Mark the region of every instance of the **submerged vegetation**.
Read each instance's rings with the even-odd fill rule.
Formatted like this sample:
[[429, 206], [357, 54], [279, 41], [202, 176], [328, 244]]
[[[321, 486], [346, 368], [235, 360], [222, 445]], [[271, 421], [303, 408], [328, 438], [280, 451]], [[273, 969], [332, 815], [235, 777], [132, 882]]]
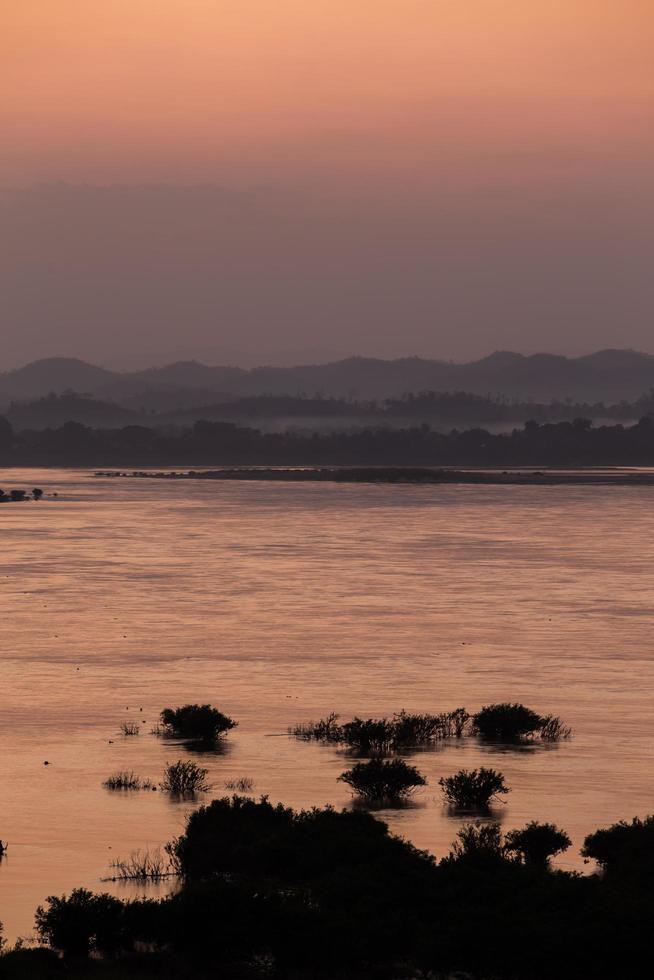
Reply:
[[546, 741], [554, 741], [570, 737], [571, 729], [563, 724], [559, 718], [551, 715], [543, 716], [519, 703], [504, 702], [485, 706], [473, 716], [473, 731], [483, 738], [491, 741], [516, 742], [526, 738], [533, 738], [537, 736]]
[[359, 763], [349, 770], [343, 772], [339, 779], [349, 785], [358, 796], [370, 803], [387, 801], [392, 803], [404, 800], [418, 787], [426, 785], [426, 780], [418, 769], [398, 759], [392, 761], [373, 759], [365, 763]]
[[224, 784], [225, 788], [231, 790], [237, 790], [241, 792], [250, 792], [254, 787], [254, 780], [249, 777], [240, 777], [228, 780]]
[[442, 777], [439, 782], [446, 800], [450, 805], [458, 809], [480, 809], [487, 808], [491, 802], [498, 800], [499, 796], [507, 794], [510, 790], [505, 784], [503, 774], [490, 768], [481, 767], [470, 771], [464, 769], [449, 777]]
[[120, 726], [120, 733], [124, 736], [136, 736], [140, 734], [141, 729], [139, 724], [134, 722], [122, 722]]
[[193, 761], [178, 760], [177, 762], [167, 765], [160, 786], [161, 790], [180, 796], [188, 796], [200, 792], [206, 792], [211, 788], [207, 781], [208, 769], [201, 767]]
[[147, 779], [143, 779], [132, 771], [123, 770], [113, 774], [106, 779], [102, 785], [106, 788], [112, 790], [146, 790], [155, 788], [152, 782]]
[[380, 754], [406, 748], [425, 746], [447, 738], [459, 738], [467, 733], [470, 717], [463, 707], [453, 711], [439, 714], [398, 712], [391, 718], [372, 718], [364, 719], [357, 717], [342, 725], [338, 723], [339, 714], [333, 713], [318, 721], [300, 724], [289, 729], [289, 733], [302, 740], [313, 740], [327, 743], [342, 744], [363, 754]]
[[213, 742], [238, 725], [235, 721], [210, 705], [188, 704], [174, 709], [170, 708], [163, 709], [160, 716], [163, 733], [182, 738], [207, 742]]
[[306, 722], [289, 729], [289, 733], [302, 740], [344, 745], [362, 754], [372, 755], [434, 744], [442, 740], [476, 735], [487, 740], [510, 742], [518, 742], [526, 738], [552, 742], [571, 737], [571, 729], [557, 717], [552, 715], [543, 716], [519, 703], [502, 703], [485, 706], [472, 717], [463, 707], [442, 713], [412, 713], [402, 710], [389, 718], [356, 718], [339, 725], [339, 714], [333, 713], [316, 722]]
[[341, 742], [343, 739], [343, 729], [338, 723], [339, 715], [336, 713], [332, 713], [317, 722], [310, 721], [306, 723], [301, 723], [288, 729], [288, 733], [302, 740], [308, 741], [313, 740], [325, 742]]
[[128, 859], [124, 860], [120, 859], [111, 862], [111, 867], [115, 873], [109, 880], [114, 881], [139, 881], [160, 880], [175, 874], [168, 857], [163, 854], [159, 848], [153, 851], [147, 850], [143, 852], [137, 850], [131, 853]]

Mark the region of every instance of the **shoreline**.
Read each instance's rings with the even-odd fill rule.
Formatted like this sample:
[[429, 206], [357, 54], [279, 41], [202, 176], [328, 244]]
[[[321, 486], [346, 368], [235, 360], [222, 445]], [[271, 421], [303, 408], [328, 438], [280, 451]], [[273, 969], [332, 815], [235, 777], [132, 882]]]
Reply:
[[419, 467], [354, 467], [344, 468], [330, 467], [282, 468], [227, 467], [211, 470], [156, 470], [103, 470], [94, 472], [94, 476], [101, 478], [181, 480], [362, 483], [383, 483], [409, 485], [499, 485], [572, 486], [595, 485], [634, 486], [654, 486], [654, 471], [632, 471], [595, 469], [570, 471], [558, 470], [461, 470]]

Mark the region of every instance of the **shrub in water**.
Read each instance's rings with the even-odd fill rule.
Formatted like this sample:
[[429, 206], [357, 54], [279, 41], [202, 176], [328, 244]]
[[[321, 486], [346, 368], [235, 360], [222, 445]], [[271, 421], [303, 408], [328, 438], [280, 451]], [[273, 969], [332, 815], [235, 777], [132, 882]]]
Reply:
[[503, 774], [495, 770], [482, 767], [474, 770], [461, 770], [451, 777], [443, 777], [438, 781], [449, 804], [460, 809], [468, 809], [485, 808], [500, 795], [506, 794], [510, 790], [505, 786]]
[[139, 850], [132, 852], [128, 859], [117, 859], [110, 863], [115, 872], [115, 876], [110, 880], [133, 881], [160, 880], [173, 874], [169, 860], [162, 855], [161, 850], [157, 849], [151, 852], [147, 850], [143, 852]]
[[189, 704], [175, 709], [165, 708], [161, 713], [161, 722], [166, 733], [180, 737], [208, 741], [213, 741], [236, 726], [236, 722], [208, 704], [203, 705]]
[[152, 789], [153, 785], [150, 780], [142, 779], [132, 771], [120, 771], [107, 778], [103, 783], [104, 787], [111, 790], [129, 790]]
[[520, 830], [513, 830], [506, 834], [504, 847], [507, 852], [514, 854], [526, 863], [545, 866], [551, 857], [568, 849], [571, 845], [571, 841], [568, 835], [551, 823], [539, 823], [533, 820]]
[[241, 777], [229, 780], [224, 783], [226, 789], [235, 790], [242, 792], [250, 792], [254, 787], [254, 780], [249, 777]]
[[360, 797], [372, 802], [377, 802], [385, 800], [393, 802], [405, 799], [416, 787], [426, 785], [426, 779], [417, 769], [401, 760], [387, 761], [374, 759], [368, 762], [357, 764], [351, 769], [344, 772], [338, 779], [348, 784]]
[[385, 718], [379, 719], [363, 719], [356, 717], [351, 721], [342, 726], [343, 734], [343, 740], [351, 747], [365, 754], [385, 752], [391, 750], [394, 745], [394, 723]]
[[572, 733], [572, 729], [564, 724], [558, 716], [548, 715], [543, 718], [539, 733], [541, 739], [547, 741], [556, 741], [569, 738]]
[[444, 715], [422, 714], [415, 713], [411, 714], [403, 710], [392, 717], [392, 745], [397, 748], [424, 745], [444, 737], [445, 730]]
[[502, 741], [515, 741], [527, 736], [531, 736], [542, 727], [544, 719], [534, 711], [518, 703], [501, 703], [485, 706], [473, 717], [474, 728], [483, 738]]
[[135, 736], [140, 734], [140, 727], [138, 723], [128, 722], [123, 722], [120, 727], [120, 731], [122, 735], [127, 736]]
[[288, 732], [296, 737], [307, 741], [312, 740], [331, 742], [339, 742], [343, 740], [343, 732], [342, 728], [338, 723], [339, 715], [335, 713], [331, 713], [327, 717], [316, 722], [311, 721], [306, 723], [297, 725], [290, 729]]
[[443, 737], [453, 737], [460, 738], [467, 733], [469, 727], [470, 715], [464, 708], [459, 708], [442, 715]]
[[162, 782], [160, 784], [161, 789], [176, 795], [189, 795], [199, 792], [209, 791], [210, 787], [206, 780], [208, 769], [198, 766], [195, 762], [179, 760], [175, 763], [167, 765]]

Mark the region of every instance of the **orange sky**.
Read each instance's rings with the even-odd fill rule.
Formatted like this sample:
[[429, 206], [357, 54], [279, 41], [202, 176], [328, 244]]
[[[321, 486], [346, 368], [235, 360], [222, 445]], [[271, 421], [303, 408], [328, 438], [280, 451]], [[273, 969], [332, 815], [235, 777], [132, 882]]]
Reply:
[[234, 183], [397, 177], [428, 181], [438, 174], [477, 175], [481, 166], [493, 177], [539, 179], [544, 170], [584, 166], [598, 156], [638, 166], [647, 162], [652, 149], [654, 6], [650, 0], [335, 0], [4, 0], [0, 9], [0, 121], [4, 147], [0, 169], [0, 184], [55, 180], [94, 182], [211, 181]]

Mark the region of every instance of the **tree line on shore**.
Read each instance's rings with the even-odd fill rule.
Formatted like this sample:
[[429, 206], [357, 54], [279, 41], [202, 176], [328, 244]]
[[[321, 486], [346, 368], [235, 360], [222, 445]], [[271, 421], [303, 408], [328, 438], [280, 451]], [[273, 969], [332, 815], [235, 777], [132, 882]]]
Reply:
[[189, 427], [162, 427], [128, 426], [118, 429], [96, 429], [71, 421], [56, 429], [14, 431], [6, 419], [0, 418], [0, 465], [146, 465], [212, 464], [223, 465], [330, 465], [521, 466], [654, 465], [654, 422], [647, 416], [629, 427], [621, 424], [595, 426], [587, 419], [541, 424], [533, 420], [509, 433], [492, 434], [480, 428], [441, 433], [424, 424], [408, 428], [372, 428], [335, 432], [264, 432], [230, 423], [199, 420]]

